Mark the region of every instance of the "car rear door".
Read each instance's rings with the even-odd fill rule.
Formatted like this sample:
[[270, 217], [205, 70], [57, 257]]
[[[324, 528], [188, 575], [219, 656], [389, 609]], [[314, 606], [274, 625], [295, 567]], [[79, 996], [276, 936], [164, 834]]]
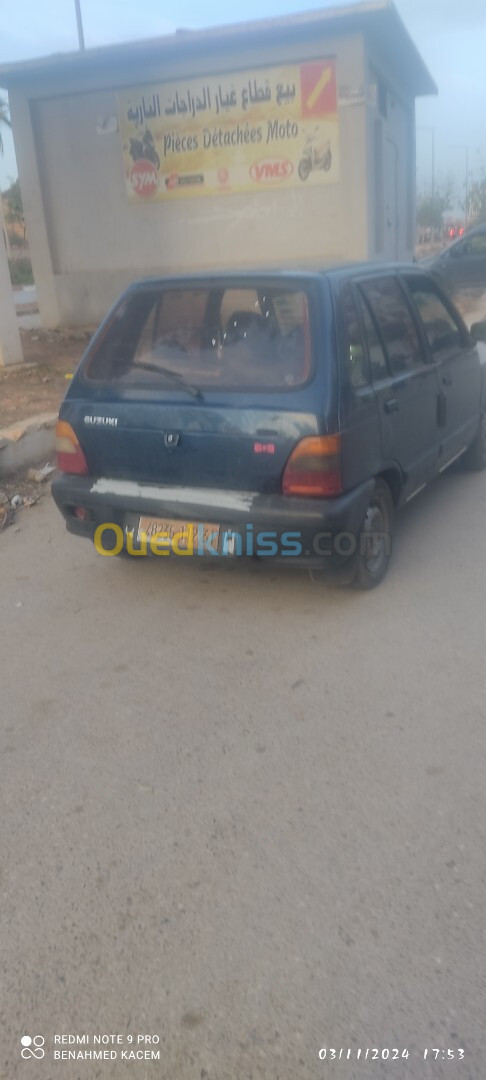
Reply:
[[318, 401], [329, 400], [319, 344], [321, 314], [320, 291], [323, 281], [287, 283], [276, 279], [257, 282], [218, 280], [153, 284], [129, 294], [112, 316], [110, 325], [82, 366], [63, 406], [62, 417], [72, 424], [86, 456], [91, 475], [141, 483], [265, 493], [280, 493], [282, 474], [291, 451], [301, 437], [318, 434], [326, 412]]
[[435, 365], [431, 361], [420, 335], [404, 290], [396, 273], [364, 278], [357, 282], [361, 300], [370, 356], [372, 378], [377, 398], [381, 430], [383, 456], [385, 463], [398, 463], [404, 476], [404, 492], [409, 497], [424, 485], [437, 472], [439, 453], [439, 434], [437, 416], [439, 389]]
[[458, 312], [439, 288], [428, 276], [412, 273], [404, 276], [407, 288], [418, 313], [431, 357], [436, 367], [439, 383], [440, 469], [446, 468], [451, 461], [470, 445], [478, 428], [481, 387], [481, 374], [479, 354]]

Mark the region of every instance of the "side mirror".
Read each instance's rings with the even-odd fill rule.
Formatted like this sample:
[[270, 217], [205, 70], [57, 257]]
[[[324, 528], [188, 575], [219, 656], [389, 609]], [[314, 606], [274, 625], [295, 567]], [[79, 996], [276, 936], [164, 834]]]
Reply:
[[472, 338], [475, 343], [481, 342], [486, 344], [486, 320], [472, 324], [470, 330], [470, 334]]

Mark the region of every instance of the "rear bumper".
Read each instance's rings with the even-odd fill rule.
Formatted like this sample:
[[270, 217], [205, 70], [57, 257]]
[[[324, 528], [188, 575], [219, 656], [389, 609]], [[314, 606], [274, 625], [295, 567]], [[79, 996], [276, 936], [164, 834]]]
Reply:
[[[125, 539], [129, 533], [136, 550], [139, 520], [142, 514], [183, 523], [212, 524], [220, 529], [218, 548], [204, 544], [200, 533], [198, 543], [194, 532], [194, 556], [210, 558], [259, 557], [271, 562], [327, 571], [333, 575], [349, 574], [353, 569], [363, 522], [374, 485], [373, 479], [347, 493], [333, 499], [313, 499], [210, 489], [175, 488], [124, 481], [60, 474], [53, 481], [52, 494], [70, 532], [93, 539], [98, 526], [111, 524], [121, 530]], [[108, 548], [115, 532], [103, 532], [103, 546]], [[75, 508], [83, 508], [90, 515], [86, 521], [75, 515]], [[228, 533], [240, 538], [233, 543], [233, 553], [228, 548]]]

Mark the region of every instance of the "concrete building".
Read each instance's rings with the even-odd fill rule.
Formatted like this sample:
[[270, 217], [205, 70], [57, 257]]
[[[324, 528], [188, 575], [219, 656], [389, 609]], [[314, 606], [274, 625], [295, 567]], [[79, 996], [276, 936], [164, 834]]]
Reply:
[[126, 284], [139, 276], [218, 268], [412, 257], [415, 231], [415, 96], [436, 93], [435, 85], [390, 0], [373, 0], [357, 5], [202, 31], [182, 31], [162, 38], [59, 55], [0, 67], [0, 85], [8, 91], [29, 242], [43, 325], [96, 323]]

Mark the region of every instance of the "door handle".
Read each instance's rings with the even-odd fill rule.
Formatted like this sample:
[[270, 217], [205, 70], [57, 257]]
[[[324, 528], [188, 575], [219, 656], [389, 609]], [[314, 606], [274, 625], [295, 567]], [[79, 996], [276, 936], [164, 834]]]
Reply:
[[390, 398], [385, 401], [384, 406], [384, 411], [388, 414], [395, 412], [398, 412], [399, 408], [399, 404], [397, 398]]
[[442, 377], [442, 381], [443, 385], [447, 386], [451, 386], [452, 384], [452, 376], [450, 375], [443, 375]]

